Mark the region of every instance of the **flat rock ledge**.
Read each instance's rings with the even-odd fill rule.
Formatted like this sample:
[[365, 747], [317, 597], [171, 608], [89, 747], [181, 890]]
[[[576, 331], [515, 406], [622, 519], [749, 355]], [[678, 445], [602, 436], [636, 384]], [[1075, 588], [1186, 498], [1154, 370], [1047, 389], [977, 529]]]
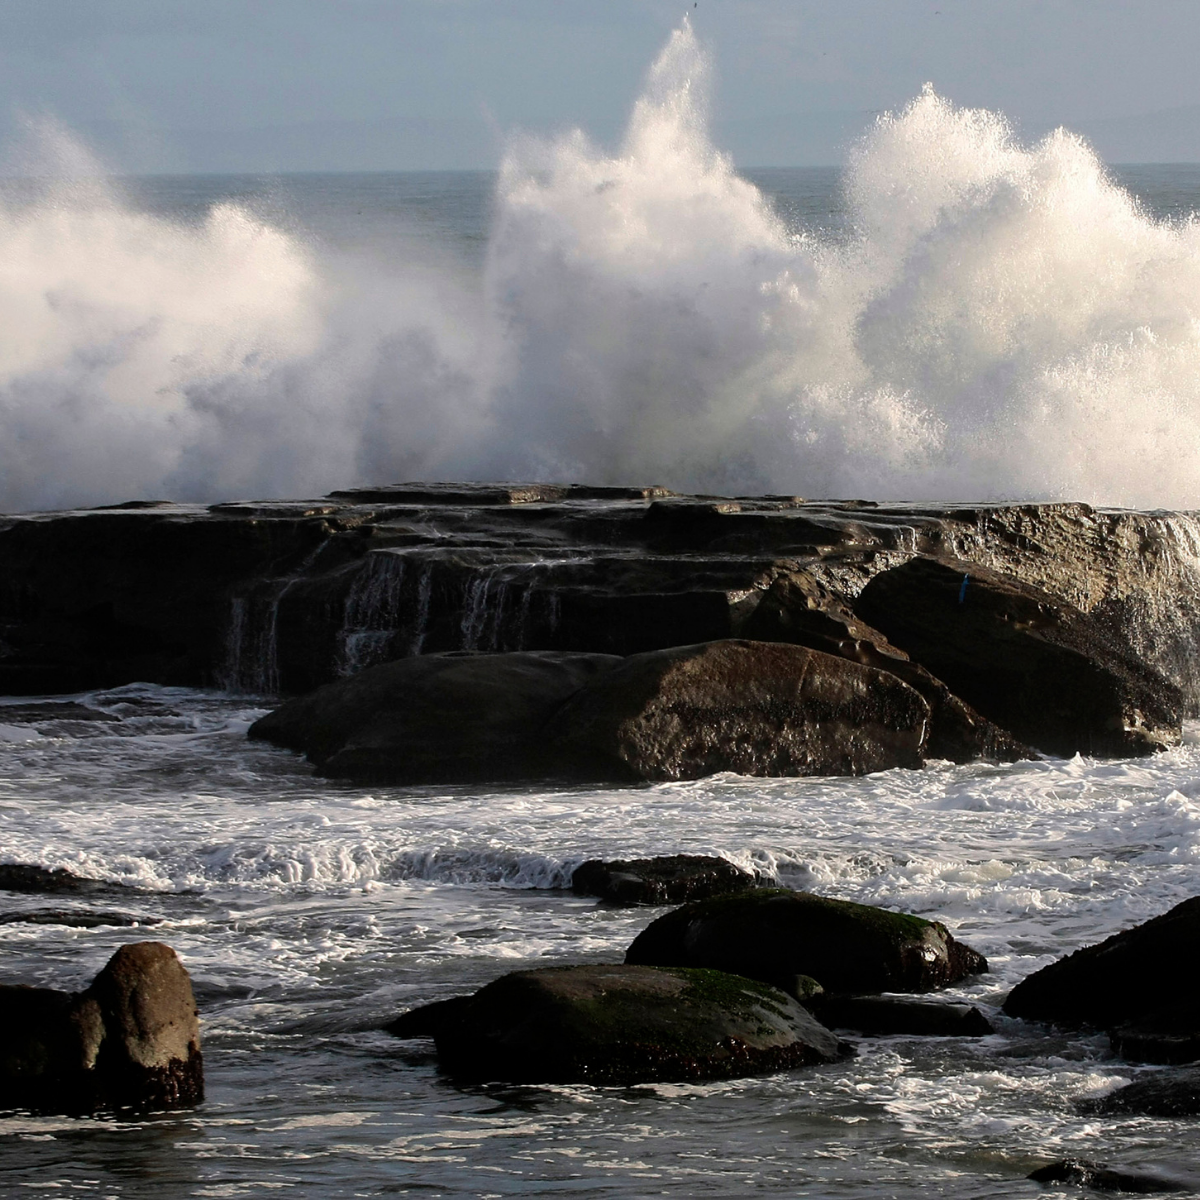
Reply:
[[655, 920], [636, 938], [627, 951], [626, 962], [667, 967], [711, 968], [762, 980], [792, 993], [798, 978], [811, 977], [828, 993], [922, 992], [945, 987], [988, 969], [985, 957], [954, 938], [944, 925], [912, 915], [786, 889], [755, 889], [744, 893], [686, 905]]
[[20, 1108], [46, 1112], [85, 1113], [106, 1109], [147, 1111], [191, 1107], [203, 1100], [204, 1088], [198, 1016], [189, 975], [171, 948], [159, 942], [139, 942], [120, 948], [84, 993], [73, 993], [16, 985], [0, 985], [0, 1108]]
[[555, 967], [509, 973], [469, 996], [412, 1011], [388, 1027], [397, 1037], [433, 1036], [442, 1068], [461, 1081], [521, 1083], [585, 1083], [607, 1085], [723, 1079], [830, 1063], [849, 1053], [839, 1040], [792, 997], [768, 985], [712, 970], [669, 969], [615, 964]]

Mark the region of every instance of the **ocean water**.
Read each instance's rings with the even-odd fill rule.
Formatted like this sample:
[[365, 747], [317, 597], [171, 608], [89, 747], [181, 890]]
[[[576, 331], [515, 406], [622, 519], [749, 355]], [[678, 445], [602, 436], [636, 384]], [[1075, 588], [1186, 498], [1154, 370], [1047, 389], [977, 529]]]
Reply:
[[[1193, 1122], [1079, 1117], [1072, 1106], [1140, 1073], [1111, 1055], [1104, 1038], [1050, 1034], [998, 1014], [1008, 988], [1033, 969], [1200, 892], [1200, 727], [1177, 750], [1136, 761], [1043, 760], [1003, 767], [938, 765], [853, 779], [759, 780], [724, 776], [691, 783], [624, 788], [366, 788], [316, 779], [297, 755], [245, 740], [261, 700], [139, 684], [77, 698], [115, 721], [35, 720], [0, 708], [0, 858], [69, 869], [117, 885], [104, 896], [3, 896], [0, 938], [3, 979], [81, 988], [124, 941], [155, 937], [175, 946], [191, 972], [202, 1012], [208, 1098], [199, 1110], [136, 1121], [0, 1115], [0, 1195], [52, 1194], [151, 1198], [289, 1193], [312, 1198], [419, 1194], [451, 1197], [712, 1195], [1034, 1197], [1042, 1192], [1025, 1174], [1068, 1153], [1161, 1172], [1200, 1192]], [[455, 1087], [438, 1073], [430, 1043], [392, 1040], [377, 1026], [409, 1006], [467, 992], [509, 970], [552, 963], [620, 961], [629, 942], [661, 909], [611, 910], [562, 889], [582, 858], [681, 851], [722, 854], [773, 881], [940, 918], [990, 959], [991, 972], [950, 993], [982, 1007], [998, 1030], [986, 1039], [857, 1038], [858, 1057], [835, 1066], [719, 1083], [630, 1087]], [[84, 928], [13, 919], [50, 908], [121, 914], [139, 926]]]
[[[1073, 1105], [1143, 1071], [1112, 1057], [1104, 1039], [1048, 1034], [997, 1014], [1008, 988], [1038, 966], [1200, 893], [1200, 726], [1175, 750], [1139, 761], [1046, 760], [1004, 767], [935, 765], [852, 780], [715, 780], [624, 789], [369, 789], [315, 779], [300, 758], [243, 737], [270, 699], [140, 685], [76, 698], [112, 720], [26, 720], [0, 697], [0, 860], [60, 866], [115, 884], [103, 896], [0, 896], [0, 979], [83, 987], [120, 943], [149, 936], [175, 945], [192, 973], [202, 1010], [209, 1099], [198, 1111], [135, 1121], [0, 1115], [0, 1196], [358, 1196], [1040, 1196], [1027, 1171], [1068, 1153], [1166, 1173], [1200, 1193], [1194, 1123], [1080, 1118]], [[653, 66], [621, 146], [598, 148], [581, 135], [514, 142], [499, 173], [112, 179], [71, 140], [47, 134], [48, 177], [0, 184], [0, 508], [7, 511], [165, 496], [200, 500], [316, 494], [336, 486], [417, 478], [537, 478], [888, 499], [1071, 498], [1143, 506], [1200, 505], [1200, 328], [1192, 318], [1200, 285], [1200, 166], [1105, 166], [1068, 133], [1021, 146], [998, 115], [962, 109], [930, 91], [865, 131], [844, 169], [735, 171], [706, 134], [703, 53], [684, 27]], [[408, 1006], [466, 992], [512, 968], [616, 959], [658, 910], [608, 910], [561, 889], [582, 858], [684, 852], [724, 854], [771, 881], [938, 917], [990, 958], [992, 972], [953, 992], [991, 1015], [998, 1033], [980, 1041], [874, 1038], [840, 1066], [700, 1086], [455, 1088], [437, 1072], [430, 1045], [388, 1039], [377, 1026]], [[119, 914], [140, 924], [87, 928], [18, 918], [55, 908]]]

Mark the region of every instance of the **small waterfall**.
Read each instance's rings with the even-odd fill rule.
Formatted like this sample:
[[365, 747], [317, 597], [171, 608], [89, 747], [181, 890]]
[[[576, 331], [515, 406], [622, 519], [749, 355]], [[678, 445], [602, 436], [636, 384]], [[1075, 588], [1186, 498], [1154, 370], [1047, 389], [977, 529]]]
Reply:
[[[491, 567], [478, 575], [468, 584], [464, 598], [461, 627], [462, 635], [461, 647], [465, 650], [496, 650], [502, 625], [504, 603], [507, 597], [507, 586], [503, 582], [497, 583], [500, 567]], [[489, 599], [494, 594], [495, 602], [489, 607]]]
[[418, 581], [416, 613], [414, 623], [414, 632], [410, 650], [410, 655], [419, 655], [422, 651], [428, 630], [432, 584], [432, 563], [427, 563], [422, 571]]
[[326, 545], [323, 541], [303, 561], [295, 572], [285, 577], [259, 581], [247, 593], [231, 598], [229, 622], [226, 635], [225, 663], [218, 675], [218, 685], [228, 691], [264, 695], [279, 695], [280, 679], [278, 660], [278, 620], [280, 605], [286, 595], [305, 575]]
[[343, 622], [339, 636], [340, 648], [337, 672], [343, 676], [351, 675], [364, 668], [387, 660], [393, 647], [403, 610], [402, 596], [406, 573], [406, 559], [397, 553], [376, 553], [368, 554], [363, 570], [356, 578], [346, 599]]

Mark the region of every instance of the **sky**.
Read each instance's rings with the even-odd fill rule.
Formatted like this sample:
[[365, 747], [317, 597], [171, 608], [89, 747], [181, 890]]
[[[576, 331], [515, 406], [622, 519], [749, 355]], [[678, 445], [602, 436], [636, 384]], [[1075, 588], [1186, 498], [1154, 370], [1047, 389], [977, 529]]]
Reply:
[[580, 126], [601, 142], [615, 142], [651, 61], [686, 10], [715, 61], [714, 136], [739, 166], [835, 164], [879, 111], [902, 107], [928, 81], [956, 104], [999, 109], [1030, 140], [1061, 124], [1090, 138], [1108, 162], [1200, 161], [1200, 3], [1195, 0], [700, 0], [694, 7], [676, 0], [0, 0], [0, 167], [20, 169], [28, 124], [51, 119], [76, 132], [116, 171], [168, 172], [441, 169], [494, 167], [512, 130], [551, 131]]

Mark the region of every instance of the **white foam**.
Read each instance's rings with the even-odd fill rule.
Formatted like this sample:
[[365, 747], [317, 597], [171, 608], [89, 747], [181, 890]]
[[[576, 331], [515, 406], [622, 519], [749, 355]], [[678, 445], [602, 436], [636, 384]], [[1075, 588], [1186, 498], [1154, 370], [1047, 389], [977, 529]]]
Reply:
[[[195, 228], [141, 213], [95, 182], [57, 186], [40, 201], [0, 207], [0, 508], [47, 507], [157, 496], [208, 500], [238, 494], [313, 494], [337, 484], [405, 478], [549, 477], [592, 482], [656, 482], [687, 489], [938, 499], [1066, 497], [1135, 506], [1200, 504], [1200, 330], [1191, 313], [1200, 278], [1200, 225], [1156, 223], [1113, 181], [1088, 146], [1066, 131], [1023, 146], [1000, 115], [957, 107], [928, 88], [902, 111], [881, 116], [852, 154], [844, 181], [850, 222], [845, 236], [788, 227], [709, 139], [706, 112], [708, 60], [685, 23], [654, 64], [620, 147], [606, 152], [577, 131], [551, 140], [514, 139], [502, 163], [483, 290], [423, 261], [389, 266], [342, 258], [238, 204], [220, 204]], [[51, 158], [88, 174], [102, 169], [50, 133]]]

